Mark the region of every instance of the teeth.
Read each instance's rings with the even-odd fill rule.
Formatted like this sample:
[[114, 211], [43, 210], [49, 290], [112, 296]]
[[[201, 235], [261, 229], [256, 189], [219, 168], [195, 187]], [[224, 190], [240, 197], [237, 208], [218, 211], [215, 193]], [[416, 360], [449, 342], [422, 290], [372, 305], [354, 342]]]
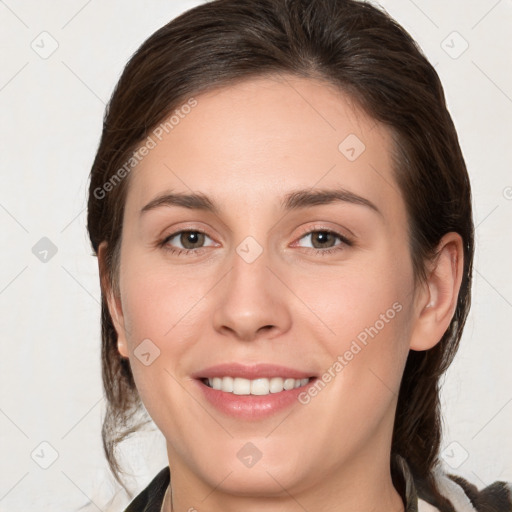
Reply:
[[222, 378], [218, 377], [204, 379], [205, 383], [207, 382], [209, 386], [214, 389], [232, 393], [238, 395], [267, 395], [271, 393], [276, 393], [300, 387], [305, 385], [309, 382], [310, 378], [298, 379], [288, 378], [284, 379], [279, 377], [269, 378], [261, 378], [253, 380], [242, 378], [235, 378], [227, 376]]

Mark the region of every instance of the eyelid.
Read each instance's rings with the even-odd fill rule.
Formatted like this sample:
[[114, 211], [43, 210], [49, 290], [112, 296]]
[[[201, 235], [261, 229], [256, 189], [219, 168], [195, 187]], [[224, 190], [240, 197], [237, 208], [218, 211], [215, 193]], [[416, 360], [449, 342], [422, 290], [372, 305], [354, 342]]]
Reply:
[[335, 223], [334, 226], [332, 222], [324, 221], [318, 220], [320, 221], [312, 221], [309, 223], [305, 223], [298, 229], [302, 230], [306, 233], [312, 230], [321, 230], [337, 232], [347, 238], [356, 238], [356, 233], [346, 226]]
[[[172, 252], [192, 252], [197, 253], [203, 249], [214, 246], [218, 244], [206, 231], [192, 227], [185, 227], [174, 231], [159, 238], [158, 246], [162, 247]], [[168, 244], [170, 240], [186, 232], [198, 233], [202, 234], [206, 237], [213, 241], [213, 244], [208, 245], [194, 249], [190, 249], [170, 246]]]
[[165, 240], [168, 240], [174, 238], [183, 233], [197, 233], [202, 234], [209, 238], [212, 240], [214, 239], [204, 231], [203, 231], [199, 229], [180, 229], [180, 230], [172, 232], [165, 236], [164, 237]]
[[341, 230], [323, 225], [317, 224], [318, 225], [309, 226], [301, 228], [301, 232], [296, 240], [299, 240], [305, 236], [315, 232], [326, 232], [331, 233], [339, 237], [345, 244], [349, 245], [353, 245], [353, 238], [349, 235], [341, 233]]
[[183, 232], [196, 232], [201, 233], [216, 241], [215, 237], [209, 234], [215, 230], [207, 223], [192, 221], [186, 221], [184, 222], [178, 222], [172, 225], [168, 225], [165, 229], [161, 230], [157, 237], [159, 241], [163, 241], [179, 234]]

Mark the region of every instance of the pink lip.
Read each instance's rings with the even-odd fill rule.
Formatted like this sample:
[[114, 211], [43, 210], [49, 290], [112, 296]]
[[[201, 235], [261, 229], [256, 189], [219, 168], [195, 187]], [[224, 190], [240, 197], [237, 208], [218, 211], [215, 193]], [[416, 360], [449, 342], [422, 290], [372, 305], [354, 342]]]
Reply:
[[303, 371], [288, 367], [271, 364], [258, 364], [249, 366], [236, 363], [224, 363], [218, 365], [212, 366], [201, 370], [192, 374], [192, 377], [197, 379], [230, 376], [245, 378], [251, 380], [259, 378], [271, 378], [276, 377], [300, 379], [317, 376], [312, 372]]
[[[293, 405], [301, 406], [298, 398], [300, 393], [304, 392], [318, 380], [312, 373], [286, 367], [269, 364], [259, 364], [251, 366], [242, 365], [237, 363], [227, 363], [203, 369], [192, 375], [195, 379], [205, 399], [220, 412], [228, 416], [246, 420], [256, 420], [266, 418]], [[238, 377], [249, 379], [280, 377], [298, 379], [311, 378], [309, 382], [304, 386], [267, 395], [237, 395], [211, 388], [204, 383], [202, 379], [225, 376]]]

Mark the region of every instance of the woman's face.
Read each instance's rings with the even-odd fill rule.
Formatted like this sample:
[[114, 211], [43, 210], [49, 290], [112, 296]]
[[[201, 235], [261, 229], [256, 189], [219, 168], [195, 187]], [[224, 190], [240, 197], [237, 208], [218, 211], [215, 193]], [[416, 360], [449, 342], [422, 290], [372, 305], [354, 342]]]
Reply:
[[[131, 174], [125, 209], [120, 262], [120, 292], [116, 324], [121, 355], [129, 357], [136, 384], [146, 408], [166, 438], [171, 471], [212, 490], [240, 495], [289, 493], [296, 496], [310, 487], [318, 489], [351, 467], [351, 475], [386, 471], [398, 390], [417, 313], [404, 203], [392, 173], [391, 138], [386, 129], [354, 107], [343, 93], [316, 81], [287, 76], [285, 80], [259, 78], [196, 96], [172, 123], [153, 131], [145, 155]], [[219, 389], [208, 388], [202, 379], [210, 377]]]

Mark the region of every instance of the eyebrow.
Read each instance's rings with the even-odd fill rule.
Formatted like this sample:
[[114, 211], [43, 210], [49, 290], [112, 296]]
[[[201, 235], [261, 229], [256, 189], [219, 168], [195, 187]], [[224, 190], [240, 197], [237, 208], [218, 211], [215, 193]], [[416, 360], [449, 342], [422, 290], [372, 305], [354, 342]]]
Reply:
[[[367, 207], [372, 210], [381, 215], [382, 213], [373, 202], [348, 190], [341, 188], [335, 189], [302, 189], [293, 191], [285, 195], [281, 201], [281, 208], [288, 211], [300, 209], [320, 205], [324, 205], [339, 202], [343, 202]], [[220, 210], [213, 200], [201, 193], [167, 192], [156, 197], [147, 204], [141, 210], [141, 215], [149, 211], [163, 206], [170, 207], [174, 206], [211, 212], [215, 214], [219, 214]]]

